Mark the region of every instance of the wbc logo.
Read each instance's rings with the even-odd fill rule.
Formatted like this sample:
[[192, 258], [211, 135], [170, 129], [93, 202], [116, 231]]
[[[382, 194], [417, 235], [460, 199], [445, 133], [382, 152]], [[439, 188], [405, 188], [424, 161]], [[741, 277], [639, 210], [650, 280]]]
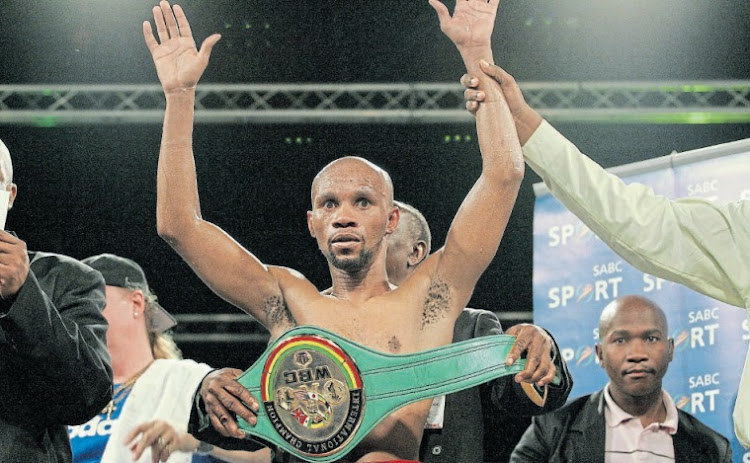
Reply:
[[333, 454], [349, 442], [360, 425], [364, 410], [365, 398], [359, 370], [351, 357], [332, 341], [316, 335], [298, 335], [289, 338], [278, 345], [270, 355], [264, 367], [261, 383], [261, 399], [274, 428], [284, 440], [304, 454], [311, 456], [324, 456]]

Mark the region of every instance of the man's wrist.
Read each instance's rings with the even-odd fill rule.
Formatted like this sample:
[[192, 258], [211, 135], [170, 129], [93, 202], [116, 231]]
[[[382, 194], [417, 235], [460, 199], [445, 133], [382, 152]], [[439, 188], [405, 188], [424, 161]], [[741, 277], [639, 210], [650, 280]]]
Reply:
[[525, 146], [528, 141], [542, 124], [543, 118], [532, 108], [529, 106], [522, 110], [519, 114], [514, 114], [514, 120], [516, 124], [517, 132], [521, 146]]
[[462, 57], [465, 58], [487, 59], [492, 57], [492, 47], [490, 42], [481, 44], [463, 45], [457, 45], [457, 49]]
[[167, 89], [163, 89], [166, 96], [175, 96], [194, 95], [196, 90], [196, 86], [190, 86], [188, 87], [178, 87]]
[[195, 87], [186, 88], [174, 89], [169, 91], [165, 91], [165, 99], [168, 104], [178, 104], [183, 103], [188, 104], [194, 104], [195, 97], [196, 91]]
[[214, 449], [214, 445], [199, 440], [196, 448], [194, 452], [195, 454], [203, 456], [208, 455], [212, 453]]

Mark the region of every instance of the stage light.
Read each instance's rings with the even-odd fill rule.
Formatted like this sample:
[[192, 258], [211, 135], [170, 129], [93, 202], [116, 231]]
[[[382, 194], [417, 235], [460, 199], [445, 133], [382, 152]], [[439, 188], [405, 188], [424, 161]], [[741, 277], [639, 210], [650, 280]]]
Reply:
[[469, 143], [473, 141], [473, 136], [470, 134], [448, 134], [443, 137], [443, 143]]
[[57, 125], [57, 119], [53, 116], [45, 116], [37, 119], [36, 126], [38, 127], [47, 128], [56, 127]]
[[306, 145], [312, 144], [313, 140], [312, 137], [294, 136], [288, 136], [284, 138], [284, 143], [290, 145], [299, 145], [308, 144]]

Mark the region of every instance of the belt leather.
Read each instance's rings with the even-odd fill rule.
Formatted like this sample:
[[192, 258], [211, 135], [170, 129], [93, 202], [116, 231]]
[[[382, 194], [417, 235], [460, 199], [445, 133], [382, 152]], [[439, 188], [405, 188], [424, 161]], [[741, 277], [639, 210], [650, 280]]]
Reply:
[[261, 406], [257, 416], [255, 427], [240, 418], [237, 423], [245, 433], [276, 445], [308, 462], [328, 462], [340, 459], [351, 450], [386, 416], [407, 404], [473, 387], [498, 377], [523, 371], [526, 360], [519, 359], [508, 367], [504, 361], [515, 340], [514, 336], [496, 335], [477, 338], [410, 354], [395, 355], [379, 352], [320, 328], [302, 326], [290, 330], [274, 342], [254, 364], [239, 377], [238, 381], [260, 400]]

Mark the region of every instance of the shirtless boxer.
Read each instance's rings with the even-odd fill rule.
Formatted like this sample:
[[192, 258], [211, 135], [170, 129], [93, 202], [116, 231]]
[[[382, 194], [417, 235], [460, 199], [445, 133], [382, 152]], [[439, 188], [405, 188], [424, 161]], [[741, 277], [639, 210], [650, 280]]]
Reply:
[[[303, 275], [290, 268], [267, 265], [219, 228], [201, 218], [192, 148], [195, 87], [207, 65], [211, 49], [221, 37], [214, 33], [197, 49], [183, 10], [163, 0], [153, 11], [158, 42], [148, 21], [143, 23], [143, 32], [167, 100], [157, 178], [157, 227], [159, 233], [215, 293], [255, 317], [273, 333], [295, 324], [321, 327], [382, 352], [407, 354], [451, 343], [454, 321], [468, 302], [476, 283], [496, 253], [523, 178], [523, 161], [513, 122], [499, 86], [489, 79], [480, 87], [489, 95], [476, 115], [479, 142], [483, 163], [481, 175], [462, 204], [447, 235], [445, 246], [434, 253], [399, 287], [393, 290], [386, 277], [386, 236], [396, 228], [400, 214], [393, 202], [393, 186], [387, 172], [362, 158], [348, 157], [339, 159], [322, 168], [313, 181], [311, 191], [312, 208], [307, 215], [308, 228], [327, 260], [332, 280], [332, 294], [323, 296]], [[384, 419], [348, 456], [348, 461], [368, 462], [417, 458], [422, 430], [431, 400], [426, 400], [403, 407]], [[213, 426], [222, 433], [239, 437], [243, 435], [231, 418], [232, 411], [253, 424], [256, 418], [232, 394], [255, 410], [258, 402], [245, 390], [213, 390], [215, 401], [206, 398]], [[441, 26], [471, 28], [478, 15], [495, 15], [499, 0], [468, 0], [459, 2], [452, 17], [441, 19]], [[476, 71], [479, 59], [492, 60], [490, 48], [475, 47], [470, 39], [458, 46], [470, 72]], [[524, 348], [519, 340], [507, 360], [512, 363]], [[554, 369], [538, 382], [545, 385], [554, 375]]]

